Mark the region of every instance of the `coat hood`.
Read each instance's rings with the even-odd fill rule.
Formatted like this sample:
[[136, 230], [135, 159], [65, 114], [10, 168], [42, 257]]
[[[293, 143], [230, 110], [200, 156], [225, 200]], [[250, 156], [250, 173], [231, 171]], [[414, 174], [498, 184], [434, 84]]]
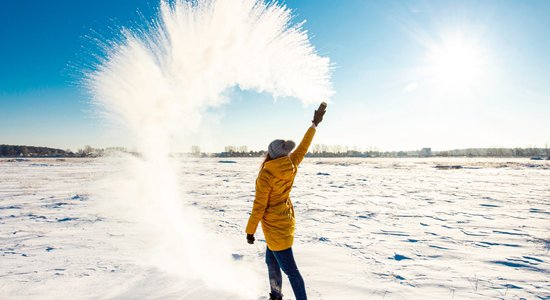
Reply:
[[292, 177], [296, 172], [296, 168], [289, 156], [285, 156], [280, 158], [269, 161], [264, 164], [264, 169], [269, 173], [275, 177], [281, 179], [288, 179]]

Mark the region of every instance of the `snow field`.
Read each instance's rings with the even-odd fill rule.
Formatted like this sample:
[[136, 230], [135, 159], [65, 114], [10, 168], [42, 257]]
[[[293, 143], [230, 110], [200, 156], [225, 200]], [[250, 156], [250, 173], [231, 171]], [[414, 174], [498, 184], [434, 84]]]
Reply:
[[[550, 241], [550, 163], [545, 161], [535, 162], [523, 159], [326, 159], [306, 158], [299, 171], [292, 194], [297, 218], [297, 227], [294, 251], [311, 299], [413, 299], [420, 298], [443, 299], [533, 299], [550, 297], [549, 261]], [[0, 299], [55, 299], [63, 297], [103, 299], [157, 298], [168, 299], [237, 299], [233, 295], [189, 278], [183, 279], [140, 259], [142, 252], [151, 247], [140, 233], [138, 224], [97, 211], [94, 202], [94, 182], [114, 172], [117, 166], [98, 159], [36, 159], [17, 161], [2, 159], [0, 165]], [[233, 250], [226, 254], [265, 280], [255, 299], [262, 299], [268, 292], [267, 273], [263, 258], [265, 243], [259, 230], [255, 246], [246, 244], [243, 231], [252, 205], [255, 179], [260, 162], [258, 158], [232, 159], [203, 159], [185, 158], [177, 160], [185, 204], [199, 209], [205, 227]], [[463, 169], [449, 170], [435, 169], [435, 165], [463, 165]], [[294, 298], [287, 280], [282, 286], [286, 298]]]

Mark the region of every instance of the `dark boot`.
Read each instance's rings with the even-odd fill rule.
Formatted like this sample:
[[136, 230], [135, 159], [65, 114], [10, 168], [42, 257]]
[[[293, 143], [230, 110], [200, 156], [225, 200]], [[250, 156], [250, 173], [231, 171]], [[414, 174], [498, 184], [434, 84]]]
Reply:
[[281, 297], [277, 297], [273, 296], [270, 292], [270, 300], [283, 300], [283, 295], [279, 296]]

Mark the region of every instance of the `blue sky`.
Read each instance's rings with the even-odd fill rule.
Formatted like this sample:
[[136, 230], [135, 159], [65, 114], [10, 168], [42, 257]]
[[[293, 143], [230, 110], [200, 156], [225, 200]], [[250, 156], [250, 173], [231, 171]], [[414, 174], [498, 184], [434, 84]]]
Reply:
[[[286, 0], [286, 4], [295, 11], [296, 21], [307, 20], [304, 26], [310, 33], [312, 42], [320, 54], [329, 56], [334, 64], [333, 81], [336, 93], [314, 142], [391, 150], [431, 147], [437, 149], [476, 147], [543, 146], [550, 143], [550, 26], [550, 1], [372, 1]], [[107, 126], [94, 113], [80, 84], [83, 70], [90, 67], [98, 50], [94, 39], [113, 40], [121, 26], [131, 27], [155, 16], [157, 1], [58, 1], [24, 1], [1, 1], [0, 10], [0, 144], [24, 144], [76, 149], [86, 144], [101, 147], [122, 145], [131, 146], [122, 132]], [[314, 106], [306, 107], [292, 99], [273, 100], [269, 95], [242, 92], [236, 94], [230, 103], [212, 111], [201, 133], [189, 139], [188, 144], [197, 144], [207, 151], [221, 151], [225, 145], [247, 145], [253, 149], [263, 149], [274, 137], [299, 139], [308, 125]]]

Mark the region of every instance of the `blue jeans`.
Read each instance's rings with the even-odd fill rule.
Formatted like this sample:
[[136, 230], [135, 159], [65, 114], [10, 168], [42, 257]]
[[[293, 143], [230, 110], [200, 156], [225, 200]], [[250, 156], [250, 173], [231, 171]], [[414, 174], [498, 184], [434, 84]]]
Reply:
[[293, 256], [292, 248], [280, 251], [273, 251], [266, 247], [266, 262], [268, 269], [272, 297], [282, 297], [282, 283], [281, 268], [288, 277], [294, 293], [296, 300], [307, 300], [304, 281], [298, 269]]

